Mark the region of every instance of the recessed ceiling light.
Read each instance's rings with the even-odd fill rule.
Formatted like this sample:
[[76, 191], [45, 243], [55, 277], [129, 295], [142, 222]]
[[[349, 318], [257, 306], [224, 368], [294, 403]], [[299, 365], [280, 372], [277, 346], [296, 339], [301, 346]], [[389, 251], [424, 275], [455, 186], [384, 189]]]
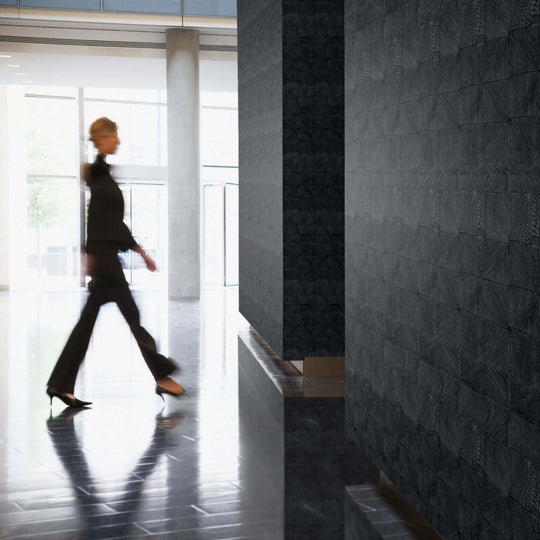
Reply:
[[28, 73], [24, 73], [20, 72], [21, 73], [16, 73], [17, 76], [26, 76], [27, 74]]
[[9, 65], [8, 66], [8, 67], [15, 68], [21, 67], [20, 65], [16, 64], [11, 64]]
[[0, 58], [11, 58], [11, 55], [0, 54]]
[[28, 84], [32, 84], [35, 82], [31, 80], [26, 80], [22, 82], [24, 82], [24, 83]]

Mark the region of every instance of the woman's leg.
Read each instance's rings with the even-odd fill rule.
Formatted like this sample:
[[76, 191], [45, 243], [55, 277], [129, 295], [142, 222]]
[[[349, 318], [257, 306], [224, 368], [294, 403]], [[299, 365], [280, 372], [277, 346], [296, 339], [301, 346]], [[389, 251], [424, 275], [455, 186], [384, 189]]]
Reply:
[[48, 381], [47, 386], [53, 388], [60, 393], [73, 394], [76, 379], [78, 371], [87, 351], [91, 335], [101, 306], [106, 301], [101, 291], [90, 293], [79, 320], [71, 333], [65, 346], [58, 360]]
[[119, 287], [114, 294], [114, 298], [122, 314], [129, 325], [140, 349], [144, 359], [153, 376], [156, 381], [165, 377], [172, 373], [178, 367], [176, 363], [170, 359], [158, 353], [155, 341], [151, 335], [140, 325], [140, 314], [129, 288], [127, 287]]

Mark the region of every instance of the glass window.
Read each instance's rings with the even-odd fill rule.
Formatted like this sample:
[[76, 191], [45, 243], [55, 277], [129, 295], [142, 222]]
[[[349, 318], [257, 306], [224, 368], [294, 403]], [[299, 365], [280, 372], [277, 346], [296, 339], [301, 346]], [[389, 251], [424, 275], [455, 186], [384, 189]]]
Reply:
[[100, 0], [20, 0], [20, 7], [35, 7], [42, 8], [63, 9], [86, 10], [99, 11], [101, 8]]
[[5, 6], [17, 6], [17, 0], [0, 0], [0, 5]]
[[126, 89], [122, 88], [118, 89], [114, 88], [84, 88], [84, 99], [97, 99], [113, 101], [129, 101], [155, 103], [166, 103], [166, 94], [159, 90], [153, 89]]
[[127, 11], [133, 13], [154, 13], [176, 15], [180, 15], [180, 0], [153, 0], [150, 2], [147, 0], [103, 0], [103, 11]]
[[80, 261], [79, 234], [79, 210], [80, 188], [77, 179], [44, 178], [37, 176], [28, 176], [27, 181], [27, 268], [29, 280], [47, 286], [65, 286], [67, 280], [75, 287], [78, 283]]
[[168, 14], [176, 14], [180, 15], [181, 9], [180, 0], [103, 0], [104, 11], [134, 12], [141, 13]]
[[204, 107], [201, 112], [201, 157], [203, 165], [217, 165], [238, 166], [238, 111], [234, 109], [208, 108]]
[[75, 99], [79, 98], [78, 97], [78, 89], [75, 87], [67, 87], [45, 86], [39, 86], [27, 85], [25, 88], [25, 94], [27, 95], [31, 94], [45, 97], [49, 96], [60, 97], [67, 97]]
[[168, 145], [167, 122], [167, 107], [159, 107], [160, 115], [160, 122], [159, 126], [160, 132], [160, 143], [158, 147], [159, 157], [159, 165], [164, 167], [168, 167]]
[[77, 101], [68, 99], [58, 99], [29, 97], [26, 101], [27, 107], [27, 172], [31, 175], [77, 175], [78, 167], [77, 159], [79, 138], [77, 130], [78, 120]]
[[237, 15], [237, 0], [184, 0], [184, 15], [203, 16], [236, 17]]
[[203, 191], [203, 204], [204, 236], [203, 240], [204, 258], [204, 285], [224, 286], [224, 191], [222, 185], [205, 185]]
[[238, 92], [224, 92], [208, 91], [206, 92], [201, 92], [201, 105], [204, 107], [210, 106], [208, 107], [234, 108], [238, 108]]
[[112, 164], [147, 165], [159, 165], [163, 163], [161, 154], [166, 141], [160, 140], [163, 135], [163, 123], [164, 119], [161, 110], [164, 106], [148, 104], [116, 103], [85, 100], [84, 111], [85, 116], [86, 156], [87, 161], [93, 161], [96, 153], [93, 144], [87, 139], [89, 127], [93, 121], [100, 117], [105, 116], [117, 123], [119, 127], [118, 133], [121, 142], [117, 154], [107, 159]]
[[167, 210], [166, 187], [160, 184], [151, 185], [122, 183], [120, 187], [124, 198], [125, 206], [124, 220], [132, 232], [135, 239], [155, 261], [158, 269], [155, 273], [149, 272], [143, 259], [136, 253], [131, 250], [119, 253], [126, 278], [130, 284], [139, 285], [153, 285], [162, 286], [166, 283], [167, 247]]
[[132, 284], [165, 284], [166, 278], [167, 221], [167, 209], [166, 188], [162, 185], [155, 185], [133, 184], [131, 188], [131, 214], [132, 232], [136, 240], [155, 261], [158, 269], [155, 273], [149, 272], [142, 258], [137, 254], [132, 252]]
[[224, 183], [222, 182], [237, 184], [239, 176], [238, 171], [238, 167], [225, 167], [207, 166], [203, 166], [201, 174], [201, 183], [205, 184], [210, 183]]
[[239, 192], [239, 188], [237, 184], [226, 184], [225, 189], [226, 204], [225, 229], [225, 250], [226, 254], [225, 277], [225, 285], [238, 285], [239, 281]]

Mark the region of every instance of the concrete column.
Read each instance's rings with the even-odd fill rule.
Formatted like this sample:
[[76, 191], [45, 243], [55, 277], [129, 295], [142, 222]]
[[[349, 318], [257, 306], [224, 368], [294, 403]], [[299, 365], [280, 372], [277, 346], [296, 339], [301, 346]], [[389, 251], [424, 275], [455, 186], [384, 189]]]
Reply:
[[168, 166], [169, 236], [169, 297], [174, 298], [200, 298], [200, 186], [199, 139], [199, 31], [173, 28], [166, 31], [167, 63], [168, 121]]

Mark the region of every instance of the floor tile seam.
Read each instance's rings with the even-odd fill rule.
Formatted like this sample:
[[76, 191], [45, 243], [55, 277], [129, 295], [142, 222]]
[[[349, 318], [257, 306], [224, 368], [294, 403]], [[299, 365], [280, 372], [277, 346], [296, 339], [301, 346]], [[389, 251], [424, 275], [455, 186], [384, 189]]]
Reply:
[[[40, 514], [41, 515], [46, 512], [51, 512], [58, 511], [57, 513], [68, 510], [73, 510], [73, 500], [70, 505], [55, 507], [45, 507], [41, 509], [25, 509], [19, 506], [17, 511], [13, 512], [7, 512], [0, 515], [3, 519], [8, 518], [11, 516], [19, 516], [23, 515], [29, 517]], [[119, 512], [111, 508], [105, 503], [90, 503], [92, 504], [80, 505], [86, 509], [89, 507], [97, 507], [101, 506], [107, 507], [110, 511], [110, 513], [103, 513], [97, 515], [114, 515], [119, 513]], [[59, 516], [49, 519], [36, 519], [25, 523], [56, 521], [56, 519], [69, 519], [72, 517], [57, 517]], [[79, 508], [79, 504], [78, 506], [75, 508]]]
[[236, 499], [238, 500], [227, 501], [223, 501], [207, 503], [204, 503], [205, 506], [209, 506], [221, 504], [227, 504], [242, 503], [242, 500], [240, 499]]
[[[35, 480], [36, 472], [16, 472], [12, 470], [10, 472], [0, 477], [0, 486], [6, 485], [8, 480], [12, 481], [17, 479], [28, 480]], [[41, 474], [47, 475], [56, 476], [61, 478], [58, 471], [51, 470], [47, 470], [41, 472]], [[39, 472], [36, 474], [40, 474]]]
[[191, 504], [190, 507], [200, 512], [204, 515], [210, 515], [210, 514], [199, 507], [197, 505]]
[[[32, 539], [36, 538], [36, 534], [35, 532], [33, 533], [25, 533], [21, 535], [16, 535], [7, 537], [7, 538], [12, 539], [21, 539], [28, 538]], [[39, 536], [50, 535], [57, 535], [59, 532], [63, 534], [66, 533], [79, 533], [80, 529], [78, 528], [76, 529], [71, 529], [60, 531], [56, 531], [48, 533], [44, 533]], [[76, 534], [74, 537], [76, 538]]]
[[[150, 508], [142, 510], [139, 510], [138, 514], [150, 513], [154, 513], [161, 512], [167, 510], [173, 510], [177, 511], [185, 510], [191, 508], [198, 510], [206, 515], [214, 515], [209, 513], [208, 513], [203, 510], [192, 504], [187, 505], [154, 508]], [[106, 516], [117, 516], [121, 517], [125, 515], [129, 515], [133, 513], [129, 510], [123, 511], [114, 511], [110, 514], [100, 514]], [[140, 520], [146, 522], [154, 521], [155, 520]], [[187, 516], [182, 516], [182, 518], [187, 518], [191, 516], [185, 515]]]
[[[213, 518], [227, 516], [231, 515], [234, 516], [241, 514], [252, 513], [257, 512], [264, 511], [264, 507], [259, 509], [252, 509], [233, 511], [229, 512], [215, 513], [203, 513], [205, 514], [199, 517], [203, 518]], [[142, 523], [151, 523], [163, 521], [163, 519], [159, 519], [157, 520], [149, 520], [139, 521]], [[185, 519], [183, 518], [177, 518], [180, 519]]]
[[[67, 487], [74, 487], [83, 491], [88, 495], [101, 493], [105, 494], [109, 492], [122, 492], [129, 491], [122, 489], [100, 490], [98, 489], [89, 493], [86, 489], [103, 487], [108, 485], [112, 488], [124, 486], [137, 486], [142, 483], [148, 483], [148, 488], [155, 489], [161, 487], [170, 489], [160, 477], [153, 479], [146, 479], [138, 481], [134, 481], [127, 483], [123, 482], [118, 484], [105, 482], [103, 483], [95, 483], [84, 485], [79, 484]], [[229, 485], [233, 486], [237, 490], [244, 489], [238, 484], [239, 480], [238, 476], [232, 475], [228, 473], [223, 473], [233, 477], [229, 479], [210, 481], [198, 478], [192, 478], [193, 482], [189, 482], [190, 487], [212, 487], [221, 486], [225, 487]], [[180, 480], [187, 482], [191, 479], [187, 477], [177, 476], [169, 479], [174, 480]], [[68, 489], [63, 487], [60, 489]]]
[[[99, 503], [101, 504], [117, 504], [121, 502], [130, 503], [140, 501], [140, 497], [135, 499], [128, 499], [119, 501], [117, 500], [109, 500], [105, 503], [105, 502]], [[146, 502], [156, 501], [160, 499], [170, 499], [169, 495], [160, 495], [153, 497], [148, 497], [145, 493], [144, 500]], [[229, 503], [242, 502], [242, 498], [222, 501], [205, 502], [202, 504], [220, 504]], [[225, 494], [231, 494], [237, 496], [238, 494], [238, 490], [233, 491], [221, 493], [216, 495], [215, 497], [219, 498]], [[175, 508], [179, 507], [177, 504], [169, 508]], [[182, 506], [188, 506], [192, 503], [187, 503]]]
[[[80, 489], [89, 495], [87, 488], [96, 488], [108, 486], [115, 487], [134, 487], [146, 482], [151, 485], [156, 484], [163, 484], [165, 479], [180, 479], [184, 481], [194, 480], [190, 485], [199, 486], [209, 486], [226, 485], [230, 484], [239, 489], [243, 489], [237, 484], [239, 481], [238, 474], [242, 471], [238, 470], [230, 472], [228, 471], [214, 473], [210, 473], [200, 476], [184, 476], [177, 474], [168, 475], [167, 477], [161, 476], [143, 478], [132, 472], [133, 477], [127, 480], [121, 478], [110, 480], [94, 481], [90, 483], [71, 483], [69, 477], [58, 477], [63, 483], [39, 489], [31, 486], [16, 486], [0, 488], [0, 496], [5, 495], [25, 495], [29, 493], [44, 493], [51, 491], [73, 489]], [[221, 475], [230, 477], [226, 479], [212, 480], [208, 480], [208, 478], [214, 478]], [[3, 502], [13, 502], [11, 501], [0, 501]]]
[[[254, 521], [238, 523], [231, 524], [215, 525], [205, 527], [201, 527], [185, 529], [171, 529], [164, 532], [153, 532], [149, 531], [149, 535], [166, 534], [182, 532], [190, 532], [195, 531], [197, 532], [207, 530], [223, 529], [242, 526], [257, 525], [262, 525], [275, 523], [275, 521], [269, 520], [264, 520], [262, 521]], [[134, 525], [139, 525], [136, 521]]]
[[[37, 490], [28, 490], [0, 493], [0, 503], [6, 503], [13, 502], [22, 503], [34, 500], [36, 499], [36, 497], [30, 497], [27, 495], [38, 493]], [[39, 490], [39, 494], [43, 491], [50, 491], [54, 492], [59, 491], [68, 492], [59, 496], [60, 499], [70, 496], [68, 495], [73, 493], [73, 486], [71, 485], [66, 487], [59, 487], [51, 488], [47, 490]], [[38, 495], [37, 499], [42, 499], [46, 497], [43, 495]], [[2, 497], [4, 496], [8, 497], [5, 499]]]
[[132, 479], [128, 481], [117, 481], [119, 482], [111, 481], [93, 482], [89, 484], [74, 484], [74, 487], [83, 489], [87, 488], [102, 487], [109, 485], [110, 486], [120, 486], [133, 487], [137, 486], [147, 481], [141, 478], [136, 479]]
[[[41, 524], [59, 523], [59, 524], [73, 520], [80, 521], [80, 518], [76, 516], [68, 516], [66, 517], [57, 517], [50, 519], [35, 520], [27, 522], [13, 524], [10, 526], [14, 528], [19, 527], [23, 527]], [[113, 512], [109, 513], [98, 514], [92, 517], [95, 519], [98, 518], [117, 517], [121, 517], [126, 514], [130, 515], [132, 513], [128, 511], [124, 512], [111, 511]], [[112, 525], [124, 525], [131, 522], [133, 520], [128, 520], [130, 521], [116, 523]], [[105, 526], [113, 526], [111, 525], [102, 525]], [[58, 532], [66, 532], [62, 530]]]
[[[158, 506], [139, 511], [139, 513], [163, 512], [168, 511], [173, 511], [178, 512], [192, 507], [194, 505], [188, 504], [184, 504], [182, 505]], [[113, 509], [113, 513], [107, 515], [121, 515], [127, 513], [122, 511], [116, 510]], [[108, 514], [103, 514], [106, 515]]]
[[139, 524], [140, 523], [134, 522], [134, 526], [138, 528], [146, 534], [151, 536], [152, 534]]

